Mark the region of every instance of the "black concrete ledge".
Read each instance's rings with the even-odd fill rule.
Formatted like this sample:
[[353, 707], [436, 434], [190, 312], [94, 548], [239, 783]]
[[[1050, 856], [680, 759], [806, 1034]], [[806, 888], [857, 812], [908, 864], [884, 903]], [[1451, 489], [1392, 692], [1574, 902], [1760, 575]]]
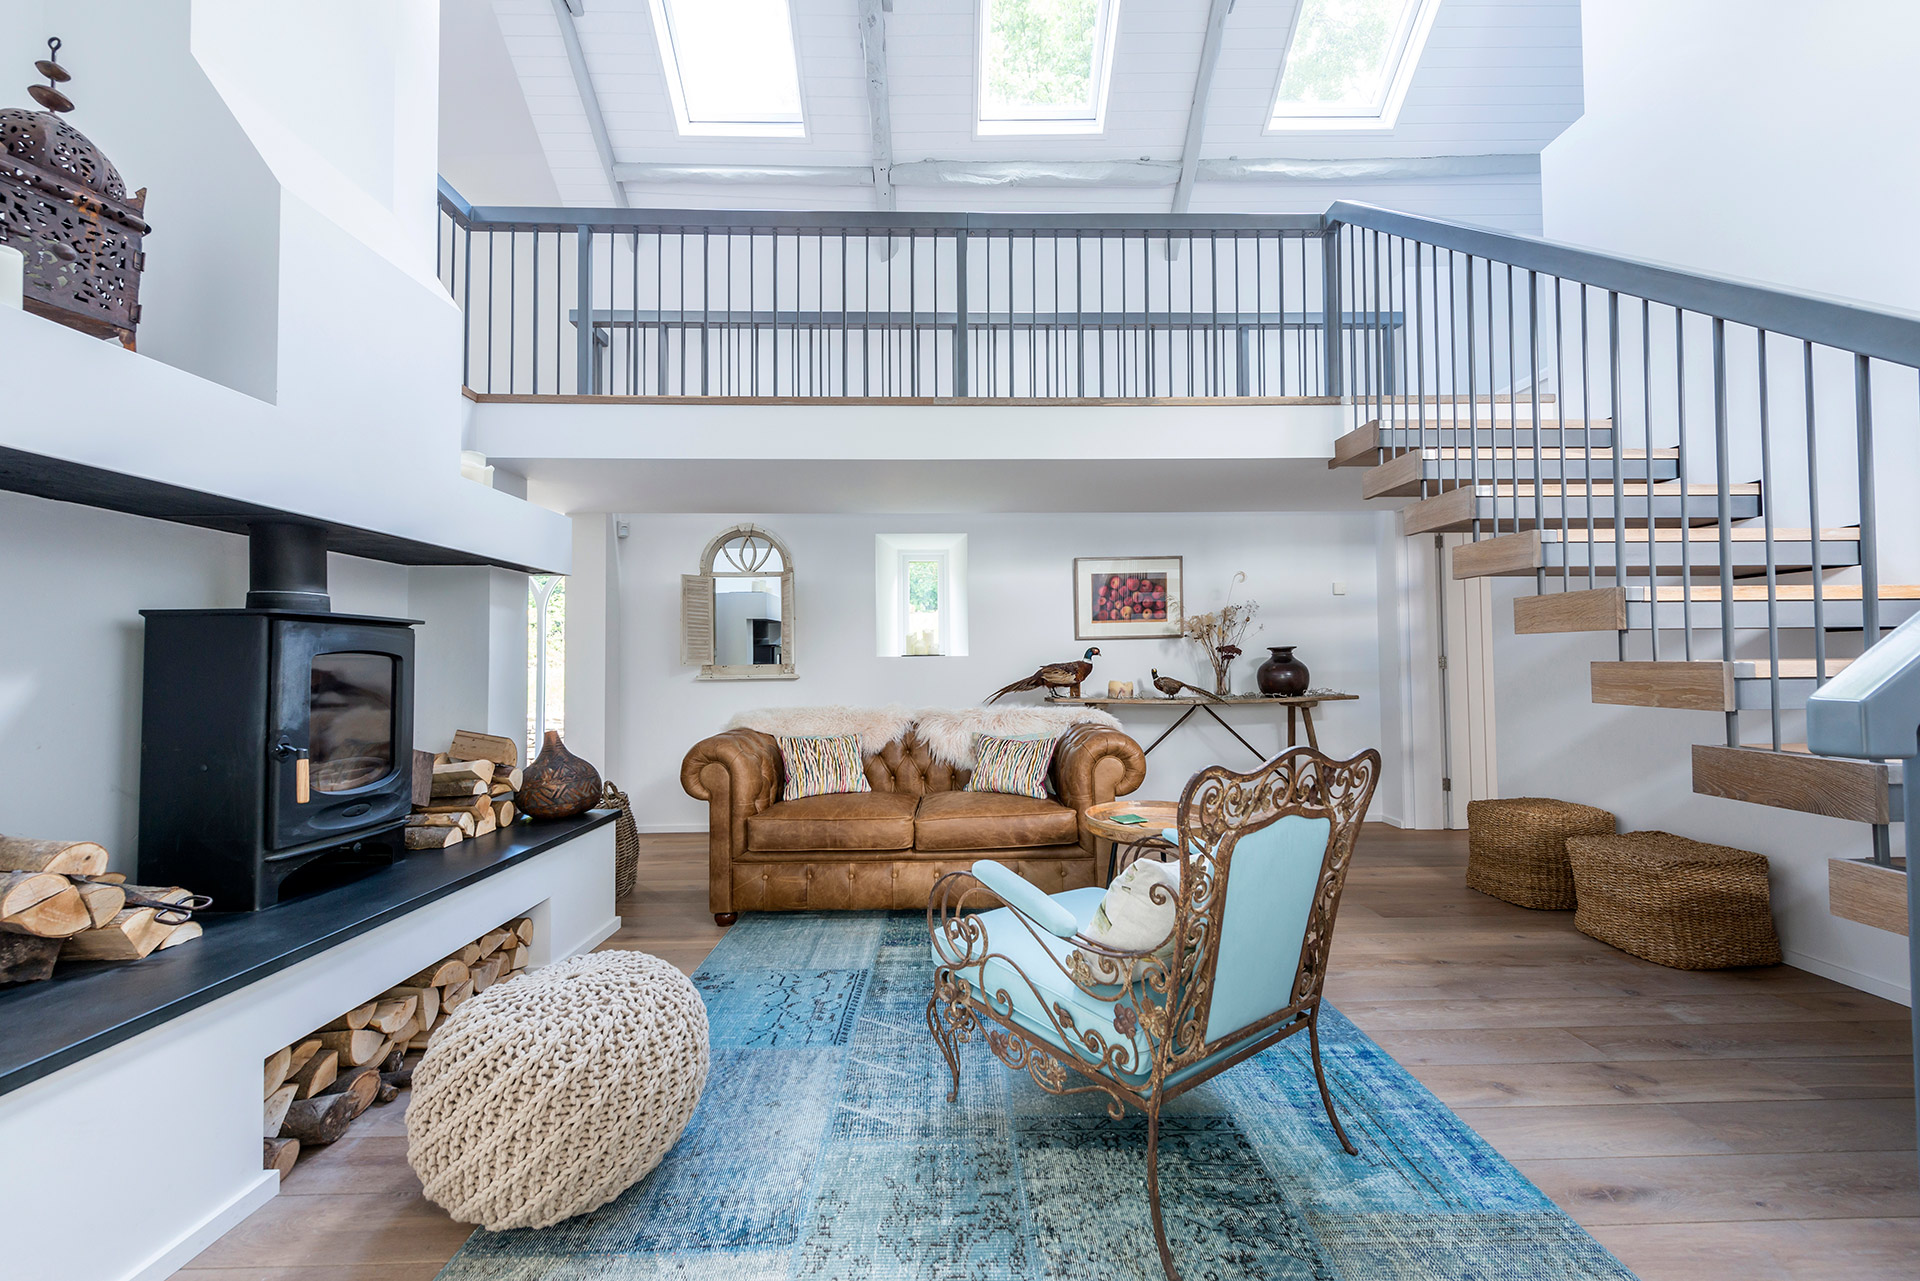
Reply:
[[463, 841], [448, 850], [414, 852], [400, 863], [346, 885], [259, 912], [203, 915], [204, 937], [136, 962], [61, 962], [47, 981], [0, 987], [0, 1093], [8, 1092], [516, 865], [614, 819], [614, 811], [597, 810], [578, 818], [544, 823], [518, 822], [487, 836]]

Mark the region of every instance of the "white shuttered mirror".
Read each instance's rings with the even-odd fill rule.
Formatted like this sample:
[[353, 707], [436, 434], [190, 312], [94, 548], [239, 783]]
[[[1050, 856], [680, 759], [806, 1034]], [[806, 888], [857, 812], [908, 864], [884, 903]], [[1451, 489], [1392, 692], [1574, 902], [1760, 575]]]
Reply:
[[700, 680], [796, 679], [794, 658], [795, 610], [793, 563], [787, 547], [767, 529], [745, 523], [722, 532], [706, 546], [698, 574], [682, 575], [681, 664], [700, 667]]

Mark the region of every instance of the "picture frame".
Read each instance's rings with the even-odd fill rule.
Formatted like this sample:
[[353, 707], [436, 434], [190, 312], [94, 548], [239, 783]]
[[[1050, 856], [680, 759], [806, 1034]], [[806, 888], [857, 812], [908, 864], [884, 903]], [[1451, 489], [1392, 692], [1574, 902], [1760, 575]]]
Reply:
[[1078, 558], [1073, 561], [1075, 636], [1077, 640], [1155, 639], [1179, 638], [1183, 623], [1182, 556]]

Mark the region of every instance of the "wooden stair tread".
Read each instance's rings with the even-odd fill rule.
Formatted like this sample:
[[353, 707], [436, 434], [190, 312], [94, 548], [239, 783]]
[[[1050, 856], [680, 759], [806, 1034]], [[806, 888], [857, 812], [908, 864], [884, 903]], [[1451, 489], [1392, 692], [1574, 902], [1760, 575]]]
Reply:
[[[1531, 482], [1481, 479], [1476, 489], [1471, 481], [1467, 488], [1486, 497], [1532, 497], [1536, 495], [1553, 498], [1570, 497], [1603, 499], [1615, 496], [1615, 487], [1610, 479], [1594, 481], [1590, 491], [1586, 484], [1561, 481], [1542, 482], [1537, 489]], [[1681, 489], [1677, 481], [1657, 482], [1650, 486], [1645, 481], [1629, 480], [1619, 486], [1620, 497], [1643, 498], [1648, 495], [1680, 497]], [[1751, 496], [1761, 494], [1761, 484], [1754, 482], [1729, 486], [1729, 495]], [[1687, 487], [1686, 494], [1693, 497], [1710, 497], [1719, 494], [1715, 485], [1695, 484]]]
[[1889, 769], [1881, 763], [1809, 754], [1803, 744], [1789, 745], [1779, 752], [1767, 747], [1696, 744], [1692, 750], [1692, 790], [1701, 794], [1875, 825], [1889, 821]]
[[1674, 459], [1678, 457], [1678, 449], [1633, 449], [1617, 451], [1608, 448], [1553, 445], [1538, 448], [1502, 446], [1498, 447], [1440, 446], [1403, 451], [1408, 454], [1418, 454], [1428, 461], [1468, 461], [1476, 454], [1483, 461], [1532, 461], [1537, 457], [1543, 461], [1575, 461], [1593, 459], [1608, 461], [1618, 458], [1623, 460]]
[[[1695, 587], [1685, 591], [1679, 585], [1654, 587], [1656, 601], [1678, 603], [1689, 597], [1695, 601], [1720, 601], [1722, 589], [1716, 584]], [[1859, 584], [1822, 584], [1821, 592], [1822, 601], [1860, 601], [1864, 595]], [[1814, 597], [1813, 584], [1775, 584], [1774, 599], [1784, 601], [1812, 601]], [[1878, 590], [1877, 599], [1884, 601], [1920, 600], [1920, 585], [1882, 585]], [[1737, 585], [1733, 588], [1735, 601], [1765, 601], [1768, 597], [1768, 588], [1763, 584], [1753, 585]], [[1648, 599], [1645, 584], [1627, 587], [1630, 600], [1643, 603]]]
[[[1663, 526], [1650, 530], [1643, 526], [1625, 528], [1623, 541], [1630, 543], [1649, 541], [1672, 542], [1717, 543], [1721, 537], [1717, 525], [1696, 526]], [[1591, 530], [1577, 526], [1547, 528], [1539, 531], [1542, 542], [1615, 542], [1617, 531], [1597, 525]], [[1729, 542], [1763, 543], [1767, 540], [1764, 527], [1734, 526], [1729, 532]], [[1857, 542], [1861, 535], [1857, 528], [1822, 529], [1820, 539], [1827, 542]], [[1811, 541], [1811, 529], [1776, 529], [1771, 533], [1775, 543]], [[1514, 537], [1510, 534], [1495, 537]]]
[[[1777, 663], [1780, 679], [1818, 679], [1819, 659], [1782, 659]], [[1776, 665], [1770, 660], [1733, 660], [1735, 680], [1767, 680], [1771, 678]], [[1825, 660], [1825, 673], [1830, 676], [1850, 665], [1855, 659], [1830, 657]]]

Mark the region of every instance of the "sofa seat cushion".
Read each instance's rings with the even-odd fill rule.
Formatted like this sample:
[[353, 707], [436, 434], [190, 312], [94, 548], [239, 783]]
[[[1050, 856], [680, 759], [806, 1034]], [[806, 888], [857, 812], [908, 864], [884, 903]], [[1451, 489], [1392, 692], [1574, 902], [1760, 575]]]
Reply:
[[885, 792], [859, 792], [819, 795], [778, 802], [746, 819], [748, 851], [898, 851], [912, 848], [915, 831], [915, 809], [921, 798], [910, 794]]
[[1077, 811], [1051, 800], [1004, 793], [955, 791], [930, 793], [921, 798], [914, 820], [914, 848], [924, 851], [962, 851], [1043, 847], [1070, 844], [1079, 840]]

